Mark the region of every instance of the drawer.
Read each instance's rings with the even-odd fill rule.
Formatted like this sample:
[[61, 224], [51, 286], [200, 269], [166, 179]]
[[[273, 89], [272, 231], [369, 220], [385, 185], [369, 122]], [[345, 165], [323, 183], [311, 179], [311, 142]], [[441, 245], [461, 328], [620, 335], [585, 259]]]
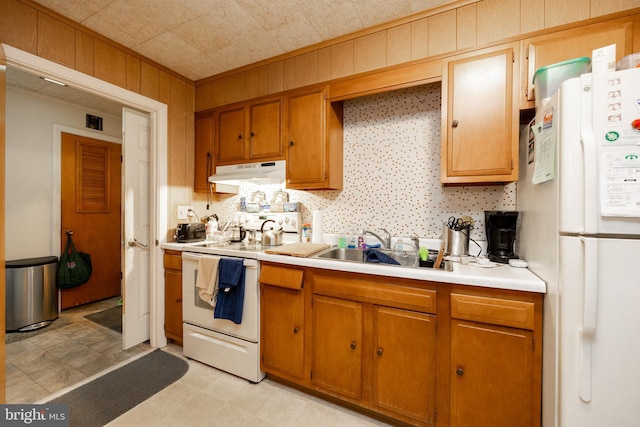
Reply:
[[346, 278], [342, 275], [313, 274], [313, 293], [380, 305], [406, 309], [426, 313], [436, 314], [436, 291], [402, 284], [400, 278], [395, 284], [390, 278], [388, 283]]
[[498, 298], [466, 295], [453, 293], [451, 296], [451, 318], [480, 322], [523, 329], [534, 330], [534, 312], [535, 304], [532, 302], [502, 299]]
[[182, 259], [180, 255], [176, 255], [164, 253], [163, 265], [165, 269], [182, 270]]
[[303, 286], [303, 282], [304, 270], [266, 264], [262, 264], [259, 281], [262, 284], [296, 290], [300, 290]]

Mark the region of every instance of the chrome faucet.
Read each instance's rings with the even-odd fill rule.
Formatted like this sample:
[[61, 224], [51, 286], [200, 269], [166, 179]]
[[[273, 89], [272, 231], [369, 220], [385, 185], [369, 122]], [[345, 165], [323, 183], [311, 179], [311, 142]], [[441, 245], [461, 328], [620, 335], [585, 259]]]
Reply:
[[411, 238], [411, 239], [413, 242], [415, 248], [416, 254], [416, 255], [419, 254], [420, 250], [420, 242], [419, 238], [415, 233]]
[[382, 244], [384, 248], [389, 249], [391, 249], [391, 237], [390, 232], [383, 228], [381, 228], [377, 230], [379, 230], [384, 232], [385, 234], [385, 238], [380, 237], [379, 235], [372, 231], [368, 230], [363, 230], [363, 234], [368, 234], [373, 236], [379, 240]]

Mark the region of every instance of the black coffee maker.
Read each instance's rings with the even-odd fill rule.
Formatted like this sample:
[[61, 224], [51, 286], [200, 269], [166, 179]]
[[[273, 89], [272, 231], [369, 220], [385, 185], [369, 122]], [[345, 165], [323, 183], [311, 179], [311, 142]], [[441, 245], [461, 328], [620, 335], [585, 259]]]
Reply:
[[516, 237], [516, 228], [518, 213], [517, 211], [485, 211], [485, 227], [487, 239], [487, 254], [490, 261], [506, 264], [511, 259], [517, 259], [518, 257], [513, 250]]

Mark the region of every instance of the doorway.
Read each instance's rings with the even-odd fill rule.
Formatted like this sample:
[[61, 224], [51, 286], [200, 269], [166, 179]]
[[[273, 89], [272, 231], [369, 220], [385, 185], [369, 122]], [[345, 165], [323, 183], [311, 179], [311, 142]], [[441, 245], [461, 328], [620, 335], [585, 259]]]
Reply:
[[[149, 217], [150, 221], [149, 234], [149, 282], [151, 286], [149, 290], [149, 317], [150, 343], [152, 347], [163, 347], [167, 342], [164, 333], [163, 291], [164, 285], [162, 270], [162, 252], [159, 247], [160, 243], [166, 240], [167, 220], [167, 138], [168, 116], [167, 105], [154, 100], [113, 85], [12, 47], [3, 44], [7, 65], [37, 75], [45, 75], [72, 85], [76, 88], [125, 104], [149, 114], [149, 136], [150, 146], [149, 187], [153, 189], [149, 196]], [[56, 240], [61, 239], [56, 232]]]

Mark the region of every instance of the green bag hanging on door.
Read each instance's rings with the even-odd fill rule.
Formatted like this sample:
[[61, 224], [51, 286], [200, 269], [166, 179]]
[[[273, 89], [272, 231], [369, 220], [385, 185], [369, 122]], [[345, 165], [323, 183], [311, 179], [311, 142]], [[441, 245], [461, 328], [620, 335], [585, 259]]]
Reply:
[[80, 286], [88, 281], [92, 273], [92, 267], [90, 255], [86, 253], [77, 251], [71, 237], [71, 233], [67, 233], [68, 238], [65, 250], [61, 256], [57, 268], [57, 279], [56, 283], [58, 288], [65, 289]]

